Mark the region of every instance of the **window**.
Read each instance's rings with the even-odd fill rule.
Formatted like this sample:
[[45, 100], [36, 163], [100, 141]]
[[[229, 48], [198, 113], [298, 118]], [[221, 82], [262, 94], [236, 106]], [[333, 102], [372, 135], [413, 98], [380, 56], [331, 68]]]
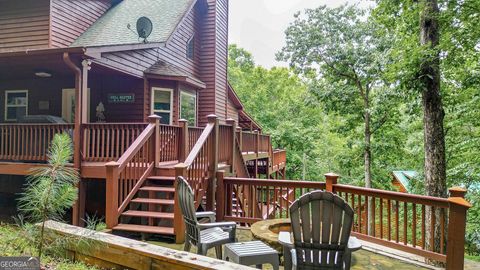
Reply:
[[14, 91], [5, 91], [5, 121], [17, 121], [19, 118], [28, 114], [28, 90], [16, 90]]
[[195, 41], [193, 35], [187, 42], [186, 53], [186, 57], [193, 60], [194, 56]]
[[188, 120], [189, 125], [196, 126], [196, 119], [197, 103], [197, 99], [196, 95], [191, 93], [182, 91], [180, 95], [180, 118]]
[[172, 118], [172, 107], [173, 93], [172, 89], [156, 88], [152, 88], [152, 92], [153, 96], [152, 101], [152, 113], [158, 115], [162, 117], [161, 124], [171, 124]]

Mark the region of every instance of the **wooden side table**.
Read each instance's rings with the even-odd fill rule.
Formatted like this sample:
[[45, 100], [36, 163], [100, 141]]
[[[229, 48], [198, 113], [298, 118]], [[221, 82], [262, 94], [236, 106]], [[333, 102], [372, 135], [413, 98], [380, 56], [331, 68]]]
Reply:
[[264, 243], [260, 241], [252, 241], [248, 242], [231, 243], [227, 244], [226, 243], [223, 257], [224, 260], [229, 260], [236, 263], [249, 266], [254, 265], [261, 269], [262, 265], [263, 264], [267, 263], [272, 265], [274, 270], [279, 270], [279, 255], [277, 251]]

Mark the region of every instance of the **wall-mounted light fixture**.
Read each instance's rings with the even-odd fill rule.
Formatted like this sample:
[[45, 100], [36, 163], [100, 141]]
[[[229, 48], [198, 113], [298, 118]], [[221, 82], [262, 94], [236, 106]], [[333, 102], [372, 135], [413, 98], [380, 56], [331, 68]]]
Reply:
[[41, 71], [35, 71], [35, 76], [42, 78], [48, 78], [52, 77], [52, 74], [50, 72], [43, 70]]

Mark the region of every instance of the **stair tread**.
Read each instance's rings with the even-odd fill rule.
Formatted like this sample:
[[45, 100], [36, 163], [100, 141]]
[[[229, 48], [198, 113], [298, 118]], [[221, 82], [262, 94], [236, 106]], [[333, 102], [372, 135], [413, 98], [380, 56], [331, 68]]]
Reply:
[[173, 176], [151, 176], [147, 178], [150, 180], [169, 180], [174, 181], [175, 179], [175, 177]]
[[131, 231], [136, 232], [152, 233], [161, 234], [174, 235], [174, 229], [171, 227], [150, 226], [146, 225], [126, 224], [118, 224], [117, 226], [113, 227], [113, 230]]
[[163, 199], [159, 199], [143, 198], [135, 198], [134, 200], [133, 198], [131, 202], [140, 203], [160, 204], [168, 205], [172, 205], [174, 204], [174, 200]]
[[145, 186], [143, 188], [142, 186], [139, 190], [145, 191], [149, 191], [166, 192], [175, 192], [175, 188], [171, 187], [165, 187], [149, 186]]
[[172, 219], [174, 218], [174, 214], [172, 213], [163, 212], [143, 211], [131, 210], [130, 210], [123, 212], [122, 215], [127, 216], [143, 217], [154, 218], [159, 218]]

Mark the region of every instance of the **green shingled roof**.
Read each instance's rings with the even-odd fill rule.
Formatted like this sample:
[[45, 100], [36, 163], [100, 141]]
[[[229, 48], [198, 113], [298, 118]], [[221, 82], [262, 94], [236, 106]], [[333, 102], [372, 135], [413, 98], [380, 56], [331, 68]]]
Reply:
[[[150, 42], [166, 42], [175, 29], [178, 24], [194, 2], [196, 0], [123, 0], [108, 11], [78, 38], [74, 42], [70, 47], [80, 47], [101, 46], [114, 45], [137, 44], [143, 42], [136, 34], [136, 22], [139, 17], [146, 16], [153, 22], [153, 32], [147, 40]], [[127, 28], [128, 23], [135, 32], [135, 34]]]
[[418, 176], [418, 173], [415, 171], [394, 171], [392, 172], [395, 177], [405, 188], [408, 192], [411, 192], [410, 185], [410, 181], [414, 179], [414, 178]]

